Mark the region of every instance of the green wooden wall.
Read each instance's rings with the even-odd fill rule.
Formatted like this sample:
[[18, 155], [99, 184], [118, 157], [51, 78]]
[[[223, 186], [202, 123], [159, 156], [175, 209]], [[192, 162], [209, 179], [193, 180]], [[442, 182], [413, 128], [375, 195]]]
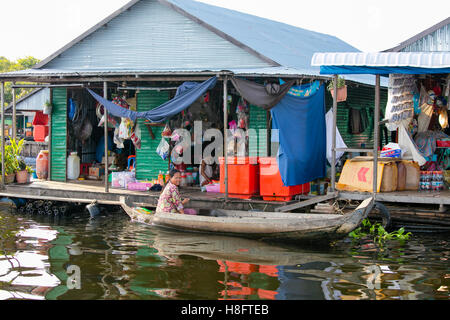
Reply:
[[66, 165], [67, 135], [67, 88], [53, 88], [52, 108], [51, 127], [51, 158], [50, 179], [54, 181], [66, 181], [67, 165]]
[[[374, 102], [375, 92], [374, 88], [363, 86], [356, 87], [348, 84], [347, 101], [338, 103], [337, 110], [337, 126], [341, 135], [348, 147], [357, 148], [373, 148], [373, 137], [374, 121], [373, 117], [375, 101]], [[348, 124], [350, 108], [356, 108], [360, 109], [365, 108], [368, 116], [369, 125], [364, 132], [357, 134], [349, 133], [349, 128]], [[380, 89], [380, 119], [384, 119], [384, 114], [387, 101], [387, 89]], [[325, 98], [327, 111], [332, 107], [333, 101], [330, 92], [326, 90]], [[383, 126], [380, 126], [380, 131], [382, 131]], [[383, 145], [385, 144], [385, 140], [383, 137]]]
[[[266, 110], [260, 107], [254, 105], [250, 105], [249, 110], [249, 129], [254, 129], [256, 132], [258, 138], [256, 143], [249, 143], [249, 156], [266, 156], [267, 150], [267, 115]], [[258, 130], [263, 129], [261, 132]]]
[[[156, 179], [160, 170], [165, 173], [168, 169], [168, 160], [164, 161], [157, 153], [156, 150], [160, 142], [163, 129], [163, 127], [151, 127], [156, 139], [152, 139], [144, 123], [144, 119], [138, 119], [138, 123], [141, 130], [141, 149], [136, 149], [136, 179], [141, 180], [147, 180]], [[147, 111], [156, 107], [169, 100], [169, 95], [167, 91], [160, 92], [154, 91], [142, 91], [137, 94], [137, 111]]]

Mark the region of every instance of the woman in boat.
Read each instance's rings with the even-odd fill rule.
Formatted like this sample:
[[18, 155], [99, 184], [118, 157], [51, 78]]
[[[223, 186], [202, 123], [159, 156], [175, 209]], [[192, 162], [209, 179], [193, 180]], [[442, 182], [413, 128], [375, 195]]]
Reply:
[[171, 177], [164, 189], [159, 198], [157, 207], [156, 212], [175, 213], [179, 213], [184, 214], [184, 207], [187, 202], [189, 202], [188, 198], [181, 200], [181, 199], [178, 187], [181, 181], [181, 175], [179, 171], [174, 169], [169, 172]]

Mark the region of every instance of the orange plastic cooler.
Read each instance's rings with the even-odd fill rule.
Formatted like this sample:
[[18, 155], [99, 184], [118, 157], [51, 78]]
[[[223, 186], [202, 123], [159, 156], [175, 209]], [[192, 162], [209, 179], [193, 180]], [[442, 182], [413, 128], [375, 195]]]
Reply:
[[[259, 165], [256, 157], [228, 157], [228, 193], [230, 197], [249, 199], [253, 196], [259, 194]], [[220, 169], [220, 192], [225, 194], [225, 162], [224, 157], [219, 157]]]
[[263, 200], [272, 201], [287, 201], [291, 200], [294, 195], [301, 194], [305, 194], [309, 193], [310, 189], [309, 183], [304, 184], [295, 186], [284, 186], [279, 171], [277, 161], [275, 157], [260, 157], [259, 160], [259, 168], [260, 172], [259, 176], [260, 180], [260, 194], [263, 198]]

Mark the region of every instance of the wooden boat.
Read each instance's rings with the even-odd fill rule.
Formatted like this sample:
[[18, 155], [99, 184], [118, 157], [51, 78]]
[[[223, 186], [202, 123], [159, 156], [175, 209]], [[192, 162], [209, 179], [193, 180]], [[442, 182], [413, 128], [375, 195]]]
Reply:
[[137, 207], [128, 202], [127, 198], [121, 196], [121, 204], [126, 213], [130, 216], [131, 220], [155, 226], [191, 232], [203, 232], [257, 239], [290, 240], [332, 240], [342, 238], [357, 227], [370, 212], [374, 204], [372, 196], [365, 200], [353, 211], [347, 214], [316, 214], [246, 211], [214, 209], [206, 215], [196, 215], [165, 213], [160, 212], [150, 213], [143, 208]]

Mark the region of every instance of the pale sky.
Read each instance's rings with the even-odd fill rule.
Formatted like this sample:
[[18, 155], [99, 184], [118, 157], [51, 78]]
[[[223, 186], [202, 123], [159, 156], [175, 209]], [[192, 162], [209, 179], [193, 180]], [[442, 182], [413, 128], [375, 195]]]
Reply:
[[[317, 1], [291, 0], [200, 0], [203, 2], [263, 17], [307, 29], [332, 35], [337, 37], [362, 51], [371, 52], [384, 50], [392, 47], [443, 20], [450, 16], [450, 1], [446, 0], [419, 1], [415, 0], [324, 0]], [[42, 60], [59, 49], [85, 31], [128, 2], [130, 0], [0, 0], [0, 55], [12, 60], [30, 55]]]

